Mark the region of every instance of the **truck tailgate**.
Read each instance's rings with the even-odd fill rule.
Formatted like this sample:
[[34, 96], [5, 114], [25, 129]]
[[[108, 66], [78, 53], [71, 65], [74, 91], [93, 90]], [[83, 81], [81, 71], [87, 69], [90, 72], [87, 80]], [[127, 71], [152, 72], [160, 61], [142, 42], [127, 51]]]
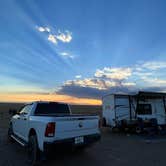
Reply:
[[62, 117], [56, 118], [56, 125], [55, 138], [56, 140], [61, 139], [76, 137], [81, 136], [94, 134], [99, 133], [99, 125], [98, 127], [99, 117], [97, 116], [69, 116], [67, 117]]

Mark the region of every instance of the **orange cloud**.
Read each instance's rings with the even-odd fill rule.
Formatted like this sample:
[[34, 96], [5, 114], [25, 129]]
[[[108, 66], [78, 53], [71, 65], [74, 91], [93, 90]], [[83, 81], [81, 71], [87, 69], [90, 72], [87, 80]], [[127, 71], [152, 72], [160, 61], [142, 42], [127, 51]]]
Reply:
[[101, 105], [101, 101], [100, 100], [84, 98], [78, 98], [65, 95], [49, 94], [27, 94], [11, 93], [1, 93], [0, 96], [0, 101], [3, 102], [29, 102], [42, 100], [43, 101], [52, 101], [63, 102], [73, 104], [80, 104], [97, 105]]

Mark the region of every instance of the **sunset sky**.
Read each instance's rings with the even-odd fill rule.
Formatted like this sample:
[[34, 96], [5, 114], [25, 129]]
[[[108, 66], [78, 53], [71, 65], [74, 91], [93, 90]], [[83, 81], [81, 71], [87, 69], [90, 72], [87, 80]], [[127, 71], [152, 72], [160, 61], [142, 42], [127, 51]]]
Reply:
[[0, 2], [0, 102], [24, 102], [36, 100], [47, 100], [60, 101], [77, 104], [101, 104], [101, 99], [103, 95], [110, 93], [133, 93], [139, 90], [166, 92], [166, 1], [162, 0], [46, 0], [5, 0]]

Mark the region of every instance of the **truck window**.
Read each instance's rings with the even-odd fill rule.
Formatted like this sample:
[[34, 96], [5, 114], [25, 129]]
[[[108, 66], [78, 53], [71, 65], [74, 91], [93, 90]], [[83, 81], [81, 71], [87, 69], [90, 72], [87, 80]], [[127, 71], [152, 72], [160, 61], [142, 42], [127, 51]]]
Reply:
[[69, 108], [67, 104], [53, 103], [38, 103], [35, 111], [35, 115], [43, 114], [45, 115], [60, 114], [70, 114], [70, 112]]
[[138, 104], [137, 109], [137, 114], [139, 115], [143, 115], [152, 114], [152, 111], [151, 104]]
[[32, 104], [30, 104], [25, 106], [21, 109], [20, 114], [21, 115], [22, 114], [27, 115], [30, 111], [32, 108]]

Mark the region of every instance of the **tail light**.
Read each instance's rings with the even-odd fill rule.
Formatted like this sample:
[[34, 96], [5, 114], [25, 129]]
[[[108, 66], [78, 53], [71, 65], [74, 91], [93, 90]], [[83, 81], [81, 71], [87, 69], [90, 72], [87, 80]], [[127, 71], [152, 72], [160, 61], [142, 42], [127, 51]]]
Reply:
[[55, 122], [51, 122], [47, 124], [45, 132], [45, 136], [48, 137], [53, 137], [55, 134], [55, 129], [56, 125]]

